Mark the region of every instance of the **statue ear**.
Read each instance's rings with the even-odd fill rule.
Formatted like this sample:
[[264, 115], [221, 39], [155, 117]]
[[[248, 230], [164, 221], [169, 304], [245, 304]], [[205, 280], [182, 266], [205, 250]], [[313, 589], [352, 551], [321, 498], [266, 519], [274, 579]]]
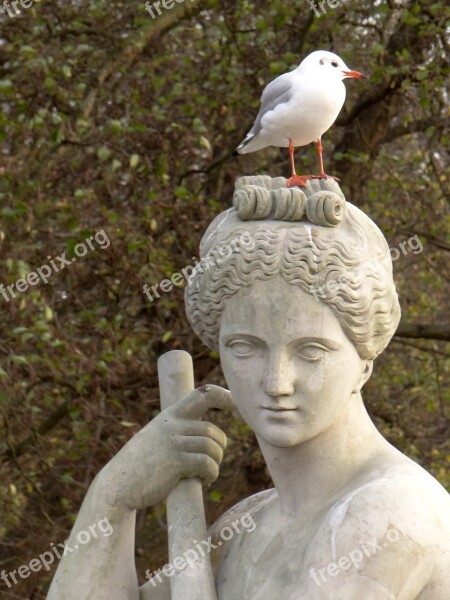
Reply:
[[358, 383], [356, 387], [354, 388], [353, 393], [359, 393], [365, 384], [372, 374], [373, 370], [373, 360], [369, 359], [364, 359], [362, 362], [363, 369]]

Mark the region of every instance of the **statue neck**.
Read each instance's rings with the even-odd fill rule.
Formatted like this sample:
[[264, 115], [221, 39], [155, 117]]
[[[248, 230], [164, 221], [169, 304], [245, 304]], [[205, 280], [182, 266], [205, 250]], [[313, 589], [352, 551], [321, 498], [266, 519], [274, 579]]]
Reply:
[[313, 511], [315, 506], [323, 505], [324, 498], [332, 498], [337, 491], [344, 489], [373, 458], [389, 445], [375, 427], [365, 408], [360, 393], [351, 396], [346, 409], [330, 427], [315, 437], [292, 447], [281, 448], [272, 446], [258, 437], [258, 441], [279, 497], [279, 507], [284, 514], [291, 516], [300, 513], [307, 514], [309, 508]]

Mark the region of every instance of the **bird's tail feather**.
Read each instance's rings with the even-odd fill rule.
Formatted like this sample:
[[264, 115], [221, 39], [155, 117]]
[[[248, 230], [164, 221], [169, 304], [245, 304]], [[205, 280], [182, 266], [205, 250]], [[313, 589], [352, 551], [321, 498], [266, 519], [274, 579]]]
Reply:
[[246, 135], [246, 137], [238, 146], [233, 154], [233, 155], [242, 154], [243, 154], [247, 152], [246, 147], [251, 141], [254, 138], [254, 134], [250, 133]]

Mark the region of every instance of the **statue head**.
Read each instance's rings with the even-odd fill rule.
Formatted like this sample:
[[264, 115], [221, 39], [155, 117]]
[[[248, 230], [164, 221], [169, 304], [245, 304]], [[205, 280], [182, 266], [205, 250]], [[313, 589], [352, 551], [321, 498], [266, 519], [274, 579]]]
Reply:
[[284, 178], [259, 177], [238, 179], [233, 207], [222, 213], [211, 223], [201, 241], [200, 250], [201, 262], [191, 275], [185, 291], [185, 302], [188, 319], [197, 335], [212, 349], [218, 349], [221, 318], [228, 300], [242, 288], [250, 287], [258, 280], [269, 281], [279, 276], [291, 286], [297, 286], [312, 296], [317, 302], [326, 304], [337, 318], [343, 330], [361, 358], [373, 360], [384, 350], [396, 330], [400, 317], [400, 308], [393, 279], [392, 262], [388, 245], [382, 233], [367, 215], [345, 200], [338, 185], [332, 180], [309, 182], [305, 192], [295, 188], [288, 190]]

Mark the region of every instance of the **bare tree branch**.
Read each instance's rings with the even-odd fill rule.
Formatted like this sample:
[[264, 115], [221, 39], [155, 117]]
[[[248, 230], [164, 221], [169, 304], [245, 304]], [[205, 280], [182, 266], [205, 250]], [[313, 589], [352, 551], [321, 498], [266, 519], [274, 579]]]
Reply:
[[406, 125], [397, 125], [388, 130], [385, 137], [385, 142], [390, 142], [398, 138], [415, 132], [424, 131], [430, 127], [434, 126], [438, 127], [445, 126], [448, 121], [447, 117], [436, 118], [432, 117], [431, 118], [421, 119], [411, 122]]
[[189, 17], [193, 14], [200, 11], [198, 6], [202, 0], [190, 0], [190, 2], [178, 4], [155, 20], [151, 20], [148, 24], [138, 29], [129, 39], [126, 45], [105, 64], [98, 74], [95, 83], [87, 93], [82, 103], [80, 111], [80, 117], [87, 118], [92, 113], [98, 93], [110, 76], [126, 65], [130, 65], [151, 41], [172, 29], [181, 20]]
[[417, 234], [419, 237], [424, 239], [428, 242], [441, 249], [446, 251], [450, 251], [450, 243], [439, 239], [425, 232], [421, 231], [413, 231], [409, 230], [401, 229], [397, 231], [401, 234], [407, 235], [408, 237], [412, 237]]
[[394, 337], [399, 337], [419, 339], [430, 339], [444, 341], [450, 341], [450, 323], [436, 324], [404, 323], [406, 322], [401, 321]]
[[13, 458], [16, 458], [21, 455], [34, 440], [39, 436], [43, 436], [54, 428], [69, 412], [69, 401], [67, 400], [53, 412], [49, 416], [39, 427], [36, 431], [32, 431], [29, 435], [15, 446], [11, 446], [0, 455], [3, 460], [9, 460]]
[[352, 123], [359, 115], [360, 113], [374, 105], [379, 103], [384, 100], [401, 86], [401, 80], [400, 82], [391, 84], [391, 82], [386, 83], [368, 90], [362, 96], [360, 100], [350, 111], [342, 113], [340, 117], [336, 120], [336, 125], [345, 127]]

